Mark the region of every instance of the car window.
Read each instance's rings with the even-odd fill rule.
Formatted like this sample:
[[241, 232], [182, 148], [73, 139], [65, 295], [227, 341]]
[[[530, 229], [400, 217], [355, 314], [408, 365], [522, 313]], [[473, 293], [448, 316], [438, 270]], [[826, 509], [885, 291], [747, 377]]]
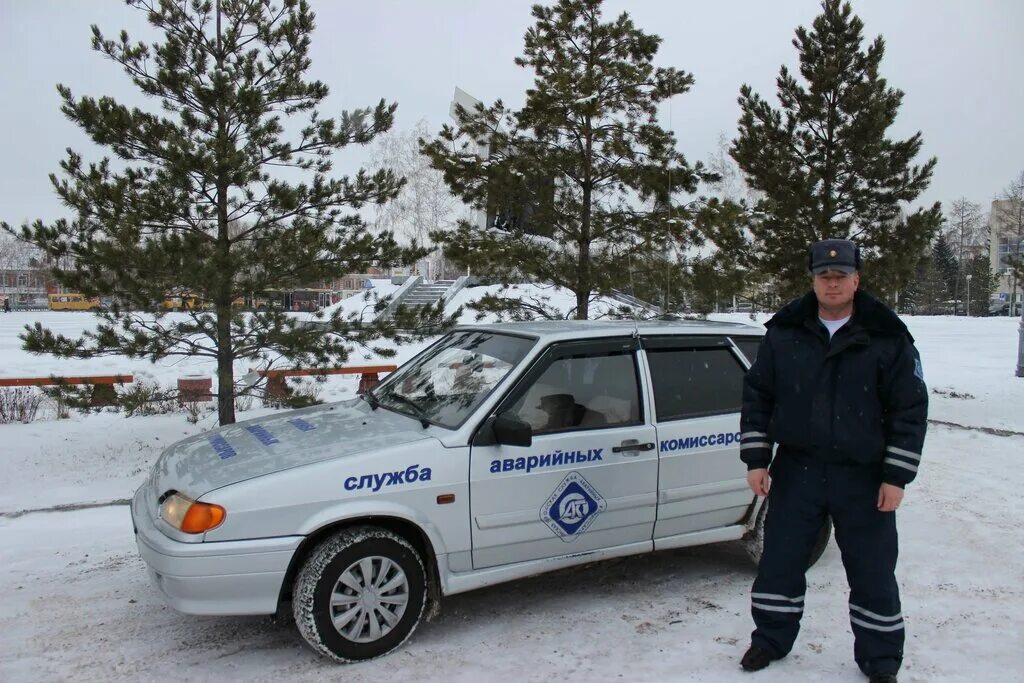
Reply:
[[756, 360], [762, 337], [733, 337], [732, 340], [752, 366]]
[[453, 333], [445, 337], [419, 357], [402, 367], [373, 391], [374, 397], [383, 407], [429, 421], [442, 427], [455, 428], [461, 425], [494, 388], [523, 358], [536, 341], [532, 339], [488, 332], [467, 331]]
[[551, 359], [536, 380], [530, 384], [504, 413], [529, 423], [535, 435], [573, 430], [634, 425], [640, 424], [642, 419], [635, 355], [630, 351], [614, 351]]
[[647, 353], [654, 387], [656, 413], [658, 422], [728, 413], [740, 411], [742, 400], [743, 367], [731, 350], [723, 347], [707, 347], [703, 348], [661, 349], [649, 349]]

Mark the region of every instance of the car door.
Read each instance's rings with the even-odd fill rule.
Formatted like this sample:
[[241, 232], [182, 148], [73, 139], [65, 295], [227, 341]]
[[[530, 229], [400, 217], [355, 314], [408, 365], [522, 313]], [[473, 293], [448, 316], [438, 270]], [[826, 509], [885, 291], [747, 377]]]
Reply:
[[[560, 343], [552, 346], [538, 359], [478, 431], [471, 450], [470, 494], [474, 568], [482, 568], [638, 543], [637, 551], [650, 549], [655, 516], [658, 463], [654, 428], [649, 421], [636, 342], [632, 337], [609, 340]], [[530, 424], [533, 443], [527, 447], [493, 443], [491, 423], [498, 414]]]
[[657, 519], [653, 538], [658, 539], [737, 524], [744, 517], [753, 498], [746, 483], [746, 468], [740, 459], [739, 426], [744, 369], [739, 355], [727, 338], [711, 336], [663, 336], [642, 338], [642, 343], [653, 386], [655, 419], [659, 449], [660, 466]]

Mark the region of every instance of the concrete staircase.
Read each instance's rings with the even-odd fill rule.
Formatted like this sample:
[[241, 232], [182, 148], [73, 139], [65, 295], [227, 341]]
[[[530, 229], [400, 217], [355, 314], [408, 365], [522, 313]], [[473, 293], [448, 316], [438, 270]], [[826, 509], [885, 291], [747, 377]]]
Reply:
[[400, 306], [410, 310], [414, 313], [426, 306], [434, 305], [443, 300], [446, 302], [465, 285], [468, 278], [464, 276], [456, 280], [440, 280], [432, 282], [424, 282], [420, 276], [416, 276], [397, 292], [386, 310], [379, 314], [378, 319], [394, 321], [397, 310]]
[[424, 282], [419, 283], [406, 294], [402, 299], [401, 304], [406, 307], [412, 309], [421, 308], [425, 306], [436, 304], [455, 282], [454, 280], [439, 280], [430, 283]]

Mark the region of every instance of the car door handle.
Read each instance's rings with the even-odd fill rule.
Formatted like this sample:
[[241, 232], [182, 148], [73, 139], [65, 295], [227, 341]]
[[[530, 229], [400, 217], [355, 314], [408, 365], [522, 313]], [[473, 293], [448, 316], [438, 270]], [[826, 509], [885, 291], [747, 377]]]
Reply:
[[626, 440], [619, 445], [612, 448], [612, 453], [637, 453], [641, 451], [649, 451], [654, 449], [656, 445], [652, 442], [642, 443], [636, 440]]

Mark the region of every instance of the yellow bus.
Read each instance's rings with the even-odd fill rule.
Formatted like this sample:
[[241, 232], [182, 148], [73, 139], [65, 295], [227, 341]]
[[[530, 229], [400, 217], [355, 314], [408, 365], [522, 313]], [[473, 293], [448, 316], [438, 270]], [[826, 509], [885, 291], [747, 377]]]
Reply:
[[79, 293], [67, 292], [68, 293], [52, 294], [49, 295], [49, 309], [54, 311], [81, 310], [94, 310], [100, 308], [100, 299], [97, 297], [88, 298]]
[[204, 302], [198, 297], [187, 290], [171, 292], [166, 294], [163, 303], [163, 309], [168, 310], [180, 311], [183, 310], [207, 310], [213, 308], [213, 304], [208, 302]]
[[[163, 301], [163, 309], [173, 311], [211, 311], [216, 307], [212, 301], [204, 300], [187, 290], [168, 292]], [[236, 297], [232, 302], [232, 308], [240, 308], [244, 307], [244, 299], [241, 297]]]

